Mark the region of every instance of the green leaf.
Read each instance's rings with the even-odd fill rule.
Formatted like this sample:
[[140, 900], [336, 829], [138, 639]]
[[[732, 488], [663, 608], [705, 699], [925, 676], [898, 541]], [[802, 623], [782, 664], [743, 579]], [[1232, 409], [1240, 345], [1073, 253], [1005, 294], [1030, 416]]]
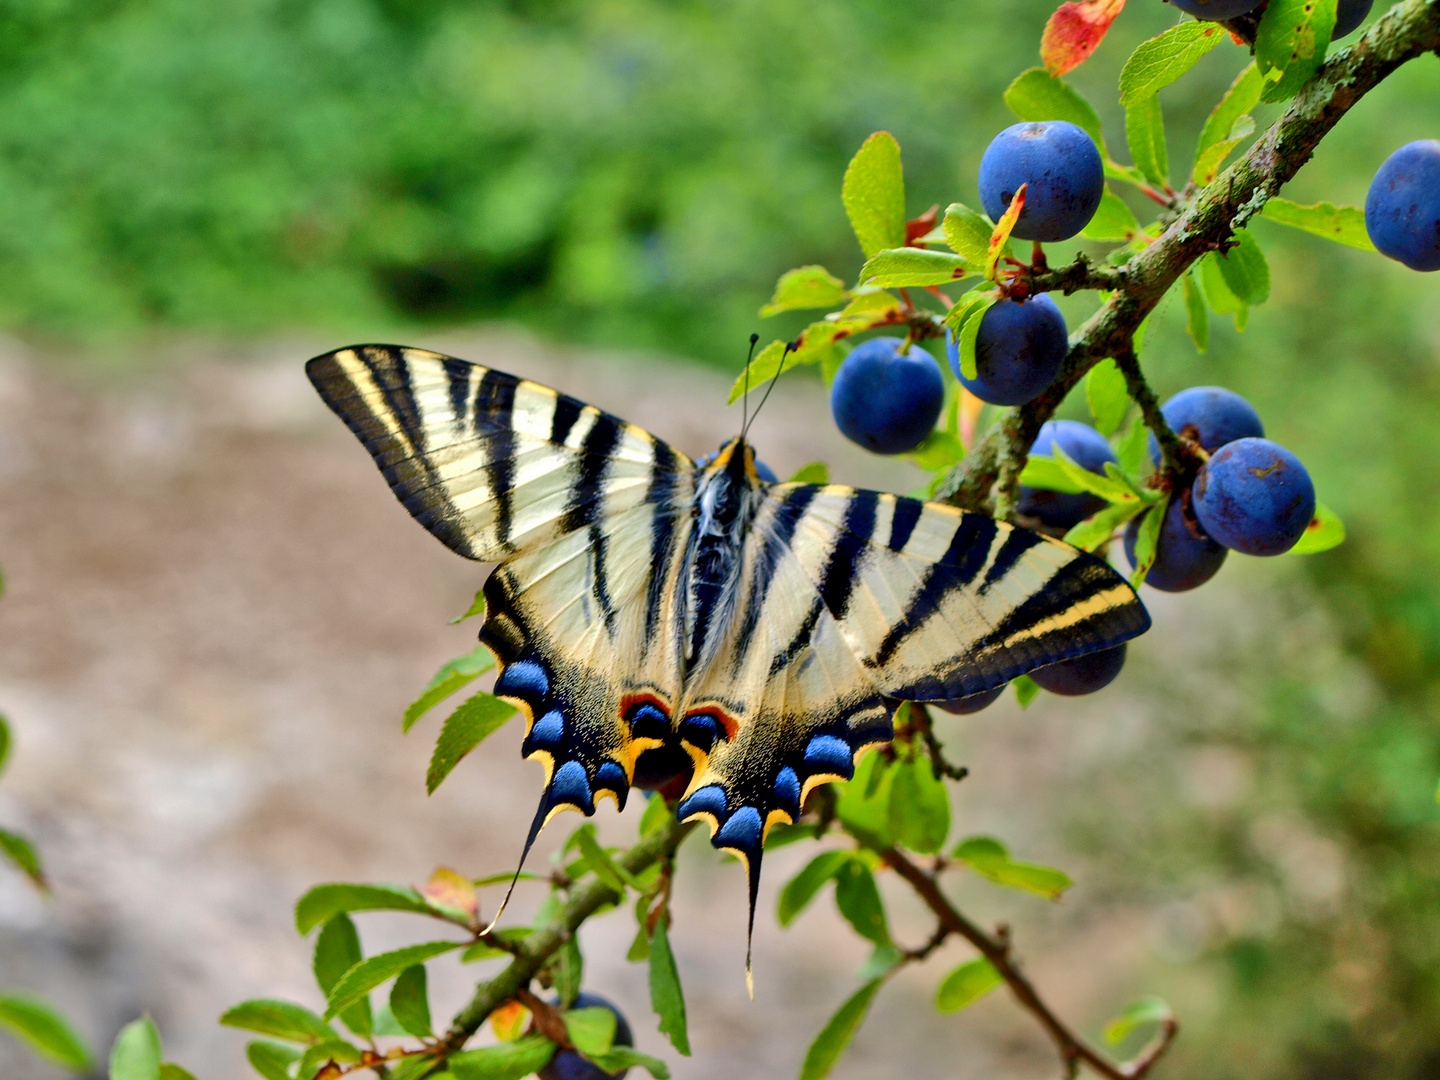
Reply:
[[1070, 122], [1087, 132], [1104, 156], [1104, 145], [1100, 120], [1094, 108], [1076, 91], [1061, 79], [1052, 77], [1043, 67], [1035, 67], [1024, 72], [1013, 81], [1004, 93], [1004, 102], [1020, 120], [1036, 122], [1058, 120]]
[[1338, 207], [1326, 201], [1304, 206], [1279, 197], [1271, 197], [1264, 206], [1260, 216], [1277, 223], [1299, 229], [1354, 248], [1370, 251], [1375, 250], [1365, 225], [1363, 209], [1353, 207]]
[[625, 1046], [613, 1046], [609, 1051], [593, 1057], [592, 1061], [604, 1071], [613, 1074], [629, 1068], [640, 1067], [647, 1069], [656, 1080], [669, 1080], [670, 1072], [663, 1061]]
[[1182, 279], [1182, 287], [1186, 311], [1186, 322], [1187, 330], [1195, 344], [1198, 352], [1203, 354], [1208, 350], [1209, 338], [1209, 316], [1200, 288], [1195, 279], [1193, 271], [1187, 270]]
[[159, 1068], [159, 1080], [197, 1080], [190, 1072], [182, 1067], [173, 1063], [162, 1063]]
[[959, 1011], [974, 1003], [1003, 983], [1003, 978], [995, 967], [985, 958], [977, 958], [959, 966], [949, 973], [937, 989], [936, 1008], [943, 1013]]
[[642, 838], [652, 835], [666, 825], [673, 818], [673, 812], [666, 804], [664, 798], [652, 793], [647, 800], [645, 810], [642, 816], [639, 831]]
[[788, 825], [778, 821], [770, 830], [765, 840], [765, 850], [769, 851], [801, 841], [818, 839], [823, 831], [817, 822], [807, 822], [796, 825]]
[[884, 249], [903, 247], [905, 243], [904, 183], [899, 144], [889, 132], [880, 131], [867, 138], [847, 167], [842, 184], [842, 201], [862, 250], [868, 259]]
[[1205, 297], [1211, 309], [1218, 314], [1234, 314], [1236, 330], [1243, 330], [1248, 317], [1249, 306], [1232, 292], [1221, 270], [1219, 256], [1212, 251], [1199, 259], [1200, 281]]
[[471, 653], [452, 659], [441, 667], [423, 693], [405, 709], [402, 730], [407, 732], [421, 716], [431, 708], [457, 691], [494, 666], [494, 658], [487, 647], [479, 645]]
[[1037, 455], [1028, 457], [1019, 477], [1019, 482], [1022, 486], [1073, 494], [1086, 490], [1073, 481], [1062, 465], [1053, 457]]
[[465, 942], [436, 941], [406, 947], [378, 955], [362, 961], [347, 971], [328, 993], [327, 1020], [366, 996], [369, 991], [413, 965], [463, 947]]
[[1157, 96], [1152, 94], [1136, 99], [1127, 107], [1125, 124], [1127, 143], [1134, 165], [1149, 182], [1163, 188], [1168, 185], [1168, 162], [1163, 114]]
[[974, 379], [977, 375], [976, 344], [981, 323], [985, 313], [999, 300], [998, 294], [992, 291], [972, 291], [960, 300], [952, 310], [951, 315], [959, 314], [958, 328], [955, 332], [960, 368], [965, 378]]
[[779, 278], [772, 300], [760, 309], [760, 316], [766, 317], [792, 310], [835, 307], [851, 298], [852, 294], [841, 281], [822, 266], [811, 265], [789, 270]]
[[1336, 0], [1271, 0], [1260, 21], [1255, 42], [1256, 63], [1265, 80], [1263, 100], [1270, 102], [1283, 101], [1294, 95], [1323, 63], [1336, 19]]
[[627, 886], [639, 887], [635, 879], [615, 863], [600, 845], [595, 835], [595, 826], [591, 823], [585, 823], [578, 828], [566, 844], [567, 852], [572, 846], [577, 846], [585, 862], [601, 881], [623, 897]]
[[942, 469], [947, 469], [961, 461], [967, 455], [964, 446], [956, 435], [937, 426], [916, 449], [906, 455], [908, 459], [921, 469], [932, 472]]
[[1346, 534], [1345, 526], [1339, 517], [1328, 507], [1317, 502], [1315, 516], [1297, 543], [1289, 550], [1288, 554], [1297, 555], [1305, 555], [1319, 553], [1335, 547], [1344, 541]]
[[1097, 428], [1102, 434], [1108, 437], [1118, 430], [1128, 412], [1130, 401], [1126, 381], [1114, 359], [1105, 359], [1096, 364], [1087, 375], [1085, 383], [1086, 399]]
[[1153, 96], [1185, 74], [1226, 36], [1225, 28], [1214, 22], [1202, 21], [1188, 21], [1179, 23], [1157, 36], [1142, 43], [1125, 62], [1120, 78], [1120, 103], [1127, 108], [1139, 101]]
[[829, 1074], [864, 1020], [875, 997], [883, 983], [883, 979], [877, 978], [865, 984], [840, 1007], [809, 1047], [799, 1075], [799, 1080], [821, 1080]]
[[455, 625], [468, 619], [484, 614], [486, 607], [483, 589], [476, 591], [471, 605], [464, 613], [448, 621], [450, 625]]
[[1230, 138], [1236, 122], [1251, 111], [1259, 101], [1263, 85], [1263, 79], [1256, 65], [1252, 63], [1240, 73], [1207, 119], [1198, 141], [1195, 155], [1197, 178], [1200, 162], [1210, 148]]
[[860, 935], [877, 944], [891, 944], [885, 912], [872, 872], [860, 859], [852, 858], [843, 865], [835, 877], [836, 886], [835, 899], [840, 912]]
[[1268, 299], [1270, 287], [1270, 276], [1267, 262], [1258, 242], [1249, 230], [1240, 230], [1233, 235], [1238, 243], [1225, 254], [1218, 256], [1218, 268], [1232, 294], [1247, 306], [1259, 306]]
[[516, 712], [515, 706], [489, 693], [480, 692], [472, 696], [455, 709], [445, 721], [433, 752], [426, 776], [427, 792], [432, 794], [462, 759], [485, 739], [505, 724]]
[[1171, 495], [1167, 495], [1152, 506], [1147, 516], [1141, 521], [1136, 534], [1134, 549], [1134, 568], [1130, 579], [1132, 588], [1138, 590], [1154, 563], [1160, 531]]
[[418, 1038], [428, 1038], [433, 1036], [429, 1006], [426, 969], [423, 964], [415, 964], [402, 971], [393, 984], [389, 1000], [390, 1010], [397, 1023], [408, 1033]]
[[1118, 1016], [1106, 1023], [1103, 1031], [1104, 1039], [1113, 1045], [1121, 1042], [1131, 1032], [1140, 1026], [1153, 1023], [1162, 1023], [1173, 1018], [1174, 1012], [1165, 1001], [1157, 997], [1150, 996], [1139, 999], [1131, 1004]]
[[745, 368], [732, 387], [726, 404], [732, 404], [750, 391], [762, 386], [779, 374], [783, 366], [787, 367], [801, 362], [796, 359], [792, 351], [787, 349], [787, 343], [777, 340], [764, 347]]
[[159, 1034], [150, 1018], [146, 1015], [126, 1025], [118, 1034], [112, 1048], [109, 1063], [109, 1080], [159, 1080], [159, 1070], [161, 1062], [161, 1046]]
[[92, 1055], [86, 1044], [61, 1014], [45, 1001], [28, 994], [12, 992], [0, 996], [0, 1025], [17, 1035], [42, 1056], [72, 1072], [87, 1073], [92, 1069]]
[[1106, 186], [1101, 202], [1094, 216], [1081, 232], [1082, 237], [1099, 241], [1129, 241], [1142, 231], [1138, 220], [1127, 204]]
[[662, 917], [656, 921], [655, 930], [650, 940], [649, 985], [652, 1006], [659, 1018], [659, 1031], [667, 1035], [677, 1051], [686, 1056], [690, 1055], [686, 1009], [676, 963], [668, 940], [667, 927], [668, 917]]
[[973, 871], [1002, 886], [1025, 891], [1056, 901], [1073, 883], [1072, 879], [1061, 871], [1051, 868], [1012, 860], [1004, 846], [991, 837], [972, 837], [959, 844], [953, 854], [955, 858], [966, 863]]
[[[352, 920], [342, 912], [328, 920], [317, 937], [313, 959], [313, 970], [320, 988], [326, 995], [348, 970], [364, 958], [356, 929]], [[352, 1032], [363, 1038], [369, 1037], [373, 1028], [369, 999], [362, 999], [341, 1014], [339, 1018]], [[327, 1037], [333, 1037], [335, 1033], [327, 1027]]]
[[882, 251], [869, 259], [860, 271], [859, 282], [882, 289], [947, 284], [979, 273], [978, 269], [959, 255], [943, 251], [909, 247]]
[[[373, 1035], [380, 1035], [402, 1037], [409, 1035], [395, 1018], [392, 1012], [388, 1001], [384, 1001], [375, 1012], [373, 1022]], [[462, 953], [462, 962], [466, 959]]]
[[870, 751], [858, 760], [852, 780], [836, 784], [837, 794], [836, 813], [843, 825], [866, 834], [882, 845], [894, 841], [889, 832], [889, 816], [888, 805], [893, 773], [882, 754]]
[[386, 1066], [386, 1080], [418, 1080], [427, 1075], [432, 1080], [454, 1080], [454, 1074], [448, 1071], [434, 1072], [436, 1061], [434, 1055], [425, 1053], [409, 1055], [401, 1059], [389, 1061]]
[[1152, 469], [1148, 446], [1149, 432], [1143, 422], [1143, 417], [1137, 417], [1120, 440], [1116, 450], [1120, 468], [1130, 476], [1146, 476]]
[[317, 886], [308, 891], [296, 904], [296, 930], [303, 936], [316, 926], [329, 921], [339, 913], [366, 910], [400, 910], [428, 914], [431, 909], [419, 893], [408, 887], [384, 884], [361, 884], [336, 883]]
[[45, 891], [49, 889], [38, 853], [28, 839], [16, 833], [0, 828], [0, 851], [8, 860], [29, 877], [34, 884]]
[[11, 731], [8, 720], [4, 715], [0, 713], [0, 771], [2, 771], [8, 762], [12, 741]]
[[897, 765], [889, 802], [890, 830], [899, 843], [921, 854], [932, 854], [941, 850], [948, 835], [950, 824], [950, 801], [944, 781], [936, 776], [929, 758], [918, 756]]
[[943, 228], [947, 243], [970, 265], [979, 267], [984, 265], [994, 225], [988, 218], [961, 203], [953, 203], [947, 208], [943, 220]]
[[574, 1001], [582, 985], [584, 965], [577, 938], [572, 936], [562, 947], [553, 954], [543, 969], [543, 973], [547, 975], [561, 1002], [567, 1006]]
[[361, 1051], [353, 1044], [345, 1040], [336, 1039], [317, 1044], [304, 1051], [297, 1067], [297, 1076], [302, 1079], [311, 1077], [329, 1062], [333, 1061], [340, 1064], [354, 1064], [360, 1061]]
[[458, 1080], [519, 1080], [537, 1072], [547, 1064], [554, 1055], [556, 1045], [539, 1034], [531, 1034], [509, 1042], [450, 1055], [445, 1064]]
[[1022, 709], [1026, 709], [1040, 691], [1039, 686], [1027, 675], [1021, 675], [1012, 681], [1017, 702]]
[[1255, 123], [1252, 117], [1245, 115], [1236, 119], [1227, 138], [1206, 149], [1197, 159], [1194, 169], [1193, 177], [1197, 184], [1204, 185], [1209, 183], [1219, 171], [1225, 160], [1238, 144], [1253, 133], [1255, 129]]
[[837, 874], [843, 866], [855, 857], [850, 851], [826, 851], [816, 856], [782, 888], [777, 907], [777, 920], [781, 926], [788, 926], [811, 901], [821, 888]]
[[225, 1012], [218, 1020], [221, 1024], [285, 1040], [309, 1044], [337, 1038], [337, 1032], [312, 1011], [294, 1003], [273, 999], [255, 999], [238, 1004]]
[[828, 464], [822, 461], [815, 461], [802, 466], [787, 482], [823, 485], [830, 483], [830, 474]]
[[1056, 443], [1053, 447], [1054, 459], [1059, 465], [1067, 478], [1081, 490], [1100, 496], [1110, 502], [1126, 502], [1136, 500], [1137, 496], [1127, 484], [1115, 480], [1108, 476], [1101, 476], [1089, 471], [1075, 461]]
[[618, 1022], [614, 1012], [602, 1006], [568, 1010], [562, 1015], [568, 1037], [578, 1051], [586, 1057], [602, 1054], [610, 1048], [613, 1043]]
[[258, 1074], [266, 1080], [293, 1080], [288, 1068], [300, 1059], [302, 1052], [296, 1048], [264, 1040], [257, 1040], [249, 1043], [246, 1049], [246, 1058]]
[[1109, 542], [1115, 530], [1146, 509], [1148, 504], [1139, 500], [1130, 502], [1113, 503], [1068, 530], [1063, 539], [1067, 543], [1084, 550], [1099, 553]]

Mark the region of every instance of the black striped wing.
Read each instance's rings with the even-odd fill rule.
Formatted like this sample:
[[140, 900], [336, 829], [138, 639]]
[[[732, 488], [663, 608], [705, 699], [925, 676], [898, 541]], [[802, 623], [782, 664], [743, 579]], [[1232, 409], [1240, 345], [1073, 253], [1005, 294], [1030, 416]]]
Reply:
[[466, 557], [500, 564], [486, 583], [487, 612], [480, 636], [503, 666], [495, 692], [518, 705], [528, 720], [524, 752], [546, 766], [546, 785], [530, 840], [553, 814], [568, 806], [592, 814], [596, 797], [608, 794], [623, 806], [639, 753], [668, 739], [682, 681], [680, 621], [674, 610], [693, 501], [693, 464], [644, 430], [544, 386], [439, 354], [391, 346], [356, 346], [311, 359], [306, 371], [326, 402], [360, 438], [409, 512], [448, 546]]

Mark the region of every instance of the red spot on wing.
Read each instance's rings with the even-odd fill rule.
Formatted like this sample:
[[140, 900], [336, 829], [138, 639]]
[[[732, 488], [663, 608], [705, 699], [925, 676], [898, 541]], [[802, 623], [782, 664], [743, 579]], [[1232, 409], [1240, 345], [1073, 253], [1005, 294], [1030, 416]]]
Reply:
[[1051, 75], [1058, 78], [1082, 63], [1094, 52], [1125, 5], [1125, 0], [1066, 0], [1051, 17], [1042, 36], [1041, 49], [1042, 61]]
[[724, 732], [727, 741], [733, 740], [738, 730], [738, 720], [719, 707], [711, 705], [691, 710], [685, 715], [690, 716], [704, 715], [712, 718]]

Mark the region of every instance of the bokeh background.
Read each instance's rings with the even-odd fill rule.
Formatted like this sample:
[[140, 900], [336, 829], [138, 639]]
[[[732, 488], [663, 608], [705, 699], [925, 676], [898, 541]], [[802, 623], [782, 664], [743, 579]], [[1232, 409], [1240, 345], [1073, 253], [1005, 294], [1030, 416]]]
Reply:
[[[236, 0], [2, 0], [0, 21], [0, 555], [9, 591], [0, 606], [0, 699], [18, 742], [0, 793], [0, 819], [35, 836], [53, 871], [56, 901], [40, 902], [14, 874], [0, 875], [0, 984], [48, 993], [101, 1048], [121, 1023], [150, 1009], [174, 1057], [205, 1080], [245, 1076], [243, 1037], [213, 1019], [241, 997], [288, 995], [319, 1004], [288, 905], [318, 880], [423, 880], [441, 862], [477, 875], [508, 867], [533, 805], [539, 770], [517, 760], [518, 732], [503, 731], [427, 801], [422, 771], [439, 717], [402, 740], [398, 713], [443, 659], [470, 648], [471, 626], [450, 627], [479, 577], [411, 524], [299, 375], [304, 357], [353, 340], [396, 340], [437, 347], [563, 386], [700, 454], [736, 428], [722, 402], [751, 330], [786, 337], [803, 322], [756, 317], [780, 271], [814, 261], [851, 280], [861, 263], [837, 194], [845, 162], [871, 130], [890, 129], [903, 147], [910, 211], [977, 198], [973, 178], [986, 142], [1010, 121], [1000, 91], [1036, 59], [1046, 0]], [[941, 732], [974, 772], [956, 794], [957, 833], [991, 833], [1079, 881], [1060, 906], [961, 880], [956, 893], [983, 918], [1009, 920], [1040, 984], [1090, 1033], [1141, 992], [1169, 999], [1186, 1025], [1167, 1077], [1440, 1078], [1440, 468], [1440, 277], [1259, 222], [1275, 285], [1243, 334], [1217, 322], [1205, 356], [1184, 337], [1182, 304], [1167, 300], [1148, 335], [1144, 360], [1161, 396], [1203, 382], [1244, 393], [1350, 526], [1345, 546], [1312, 559], [1232, 560], [1212, 585], [1184, 597], [1147, 596], [1157, 620], [1117, 684], [1091, 700], [998, 706]], [[865, 957], [823, 899], [788, 932], [761, 921], [756, 1006], [745, 1001], [740, 871], [697, 847], [686, 856], [675, 934], [697, 1051], [676, 1077], [788, 1077]], [[1053, 1076], [1048, 1047], [1001, 991], [959, 1017], [935, 1017], [927, 1001], [959, 946], [889, 988], [836, 1076]], [[1361, 205], [1372, 171], [1402, 142], [1440, 135], [1440, 62], [1429, 56], [1404, 68], [1345, 118], [1284, 195]], [[789, 375], [757, 428], [762, 453], [782, 472], [824, 457], [840, 480], [908, 489], [917, 473], [846, 446], [830, 427], [818, 376]], [[1070, 79], [1093, 100], [1123, 157], [1115, 81], [1126, 54], [1177, 16], [1158, 0], [1133, 0], [1102, 49]], [[641, 970], [624, 964], [629, 917], [618, 913], [586, 930], [591, 986], [625, 1005], [645, 1048], [657, 1053]], [[1245, 59], [1225, 44], [1163, 95], [1177, 180], [1206, 114]], [[459, 1005], [476, 972], [431, 964], [437, 1016]], [[377, 916], [361, 925], [370, 950], [421, 940], [429, 930]], [[765, 903], [808, 852], [788, 848], [768, 862]], [[0, 1072], [51, 1076], [3, 1039]], [[925, 924], [895, 890], [896, 924], [919, 941]], [[633, 833], [634, 811], [602, 825], [618, 843]]]

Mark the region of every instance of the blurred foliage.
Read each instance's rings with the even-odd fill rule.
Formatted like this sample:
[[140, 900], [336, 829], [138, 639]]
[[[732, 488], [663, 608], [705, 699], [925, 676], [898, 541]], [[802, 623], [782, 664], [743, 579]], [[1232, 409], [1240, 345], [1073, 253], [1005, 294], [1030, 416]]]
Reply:
[[[904, 148], [911, 214], [957, 199], [972, 202], [979, 153], [1009, 117], [999, 93], [1034, 57], [1050, 0], [848, 0], [489, 0], [231, 0], [0, 0], [0, 325], [30, 335], [105, 342], [167, 328], [246, 334], [306, 326], [357, 339], [427, 323], [508, 317], [570, 340], [661, 349], [738, 367], [745, 339], [781, 270], [815, 262], [850, 280], [861, 262], [836, 192], [846, 160], [871, 130], [891, 129]], [[1440, 766], [1440, 471], [1433, 466], [1440, 401], [1440, 279], [1261, 222], [1275, 289], [1243, 335], [1217, 323], [1209, 353], [1198, 357], [1183, 332], [1183, 301], [1167, 299], [1145, 346], [1147, 368], [1163, 397], [1194, 382], [1227, 384], [1257, 404], [1272, 435], [1301, 455], [1352, 537], [1334, 553], [1289, 565], [1326, 599], [1346, 654], [1329, 658], [1255, 633], [1227, 659], [1229, 706], [1217, 711], [1205, 686], [1154, 689], [1173, 721], [1098, 789], [1076, 824], [1119, 882], [1151, 899], [1209, 897], [1220, 911], [1182, 952], [1212, 980], [1210, 995], [1168, 994], [1187, 1016], [1176, 1076], [1440, 1077], [1440, 839], [1434, 793]], [[1400, 71], [1348, 116], [1285, 195], [1360, 205], [1373, 170], [1401, 142], [1440, 135], [1440, 67], [1429, 57]], [[1097, 56], [1070, 76], [1119, 134], [1114, 79], [1133, 45], [1175, 19], [1161, 3], [1132, 3]], [[1175, 801], [1171, 776], [1154, 759], [1178, 748], [1231, 755], [1251, 783], [1221, 811]], [[1240, 64], [1236, 49], [1224, 44], [1160, 99], [1179, 131], [1194, 135]], [[1306, 853], [1338, 874], [1336, 889], [1305, 892]], [[804, 322], [787, 314], [773, 321], [781, 335]], [[1093, 301], [1065, 301], [1071, 323]]]

